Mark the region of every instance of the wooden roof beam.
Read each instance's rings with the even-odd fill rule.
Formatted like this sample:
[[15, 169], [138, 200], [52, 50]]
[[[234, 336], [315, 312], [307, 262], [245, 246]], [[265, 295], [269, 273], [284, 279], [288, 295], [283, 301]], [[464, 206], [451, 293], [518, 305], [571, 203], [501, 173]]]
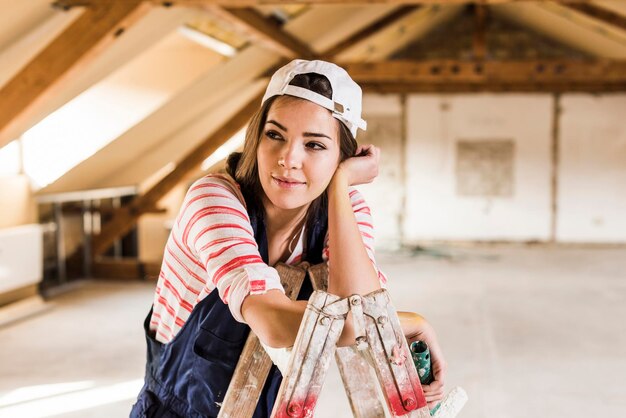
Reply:
[[338, 55], [352, 46], [361, 42], [385, 28], [394, 24], [406, 16], [418, 9], [421, 6], [402, 6], [381, 19], [376, 21], [329, 49], [320, 54], [327, 60], [332, 61], [334, 57]]
[[449, 94], [472, 93], [571, 93], [575, 92], [595, 94], [604, 93], [626, 92], [626, 82], [610, 83], [612, 82], [595, 81], [570, 83], [560, 82], [512, 82], [492, 81], [480, 83], [458, 82], [453, 82], [438, 84], [433, 83], [403, 82], [386, 83], [366, 82], [360, 84], [364, 92], [379, 94]]
[[279, 24], [271, 21], [254, 9], [250, 8], [221, 8], [217, 6], [205, 6], [203, 8], [209, 11], [217, 17], [226, 20], [247, 36], [257, 43], [280, 54], [288, 58], [297, 58], [313, 59], [315, 55], [313, 51], [304, 43], [284, 30]]
[[475, 62], [473, 61], [434, 60], [430, 61], [390, 61], [371, 63], [345, 63], [341, 64], [365, 90], [381, 92], [497, 91], [626, 91], [626, 61], [609, 61], [603, 60], [589, 61], [556, 60]]
[[576, 11], [580, 12], [590, 17], [601, 21], [622, 30], [626, 31], [626, 16], [620, 14], [616, 12], [591, 3], [569, 3], [569, 2], [562, 5]]
[[626, 61], [593, 60], [543, 60], [521, 61], [491, 61], [481, 62], [454, 60], [438, 60], [416, 61], [395, 60], [390, 61], [363, 63], [341, 63], [357, 82], [391, 82], [395, 81], [412, 82], [432, 82], [443, 83], [451, 81], [480, 82], [491, 80], [497, 80], [514, 82], [519, 81], [529, 81], [534, 82], [563, 80], [569, 82], [600, 80], [608, 82], [626, 82]]
[[120, 208], [111, 221], [104, 225], [99, 235], [93, 237], [92, 246], [92, 252], [94, 256], [102, 255], [113, 243], [119, 237], [131, 230], [140, 216], [153, 209], [159, 200], [173, 188], [191, 171], [200, 165], [207, 156], [211, 154], [244, 126], [258, 109], [263, 95], [257, 95], [212, 134], [210, 135], [181, 161], [177, 164], [176, 168], [143, 195], [137, 197], [126, 205]]
[[[38, 108], [43, 103], [53, 94], [63, 88], [64, 83], [83, 68], [127, 29], [131, 25], [147, 13], [151, 6], [141, 0], [127, 0], [122, 2], [101, 2], [89, 7], [62, 33], [55, 39], [30, 62], [0, 89], [0, 148], [15, 138], [7, 134], [15, 128], [19, 129]], [[61, 0], [56, 6], [66, 8]]]

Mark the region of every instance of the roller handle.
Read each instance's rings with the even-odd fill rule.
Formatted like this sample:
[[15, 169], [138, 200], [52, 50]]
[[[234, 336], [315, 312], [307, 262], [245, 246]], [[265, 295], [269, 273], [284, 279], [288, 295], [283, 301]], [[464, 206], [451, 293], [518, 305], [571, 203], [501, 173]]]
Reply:
[[435, 379], [431, 371], [431, 363], [430, 352], [427, 344], [423, 341], [413, 341], [410, 346], [411, 355], [419, 376], [421, 384], [430, 384]]
[[[426, 385], [431, 383], [434, 379], [431, 369], [431, 358], [428, 346], [426, 342], [417, 340], [411, 343], [410, 347], [411, 355], [420, 379], [420, 383]], [[439, 408], [440, 404], [437, 404], [430, 412], [431, 416], [433, 416]]]

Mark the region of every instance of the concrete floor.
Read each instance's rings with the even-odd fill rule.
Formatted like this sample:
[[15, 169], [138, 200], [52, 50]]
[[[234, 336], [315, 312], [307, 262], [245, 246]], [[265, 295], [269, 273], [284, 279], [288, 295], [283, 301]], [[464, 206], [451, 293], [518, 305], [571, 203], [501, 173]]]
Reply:
[[[447, 387], [461, 386], [468, 392], [470, 400], [459, 416], [465, 418], [589, 417], [618, 418], [626, 417], [626, 249], [525, 248], [527, 247], [446, 248], [429, 254], [379, 255], [379, 260], [390, 279], [389, 288], [398, 310], [420, 311], [436, 327], [449, 364]], [[0, 417], [20, 418], [35, 417], [125, 417], [141, 384], [145, 355], [141, 324], [150, 304], [154, 284], [98, 281], [86, 281], [49, 301], [51, 309], [44, 313], [0, 329]], [[325, 385], [316, 413], [316, 417], [350, 417], [351, 413], [337, 373], [334, 368]]]

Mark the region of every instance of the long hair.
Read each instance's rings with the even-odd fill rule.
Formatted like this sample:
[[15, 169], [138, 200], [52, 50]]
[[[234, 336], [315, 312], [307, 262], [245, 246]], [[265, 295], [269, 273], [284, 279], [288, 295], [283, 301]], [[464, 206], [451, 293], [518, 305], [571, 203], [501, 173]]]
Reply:
[[[263, 191], [258, 172], [257, 151], [270, 108], [278, 96], [274, 96], [266, 100], [257, 112], [253, 115], [246, 131], [243, 153], [232, 153], [227, 160], [227, 172], [239, 183], [250, 210], [251, 205], [257, 208], [257, 216], [263, 217], [262, 199]], [[325, 76], [315, 73], [296, 75], [289, 84], [308, 89], [330, 99], [332, 98], [332, 87], [329, 81]], [[328, 200], [326, 189], [321, 195], [312, 202], [307, 212], [306, 219], [307, 229], [311, 230], [314, 224], [327, 221]], [[355, 155], [357, 144], [355, 139], [347, 126], [338, 120], [339, 134], [340, 162]]]

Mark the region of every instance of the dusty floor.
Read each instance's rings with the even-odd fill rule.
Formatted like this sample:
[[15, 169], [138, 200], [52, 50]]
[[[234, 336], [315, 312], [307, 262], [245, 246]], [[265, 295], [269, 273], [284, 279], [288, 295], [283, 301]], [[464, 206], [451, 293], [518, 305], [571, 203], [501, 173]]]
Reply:
[[[437, 330], [449, 364], [447, 389], [460, 385], [469, 393], [470, 401], [459, 416], [466, 418], [588, 417], [619, 418], [626, 416], [626, 249], [572, 249], [508, 247], [444, 248], [431, 254], [378, 256], [390, 280], [389, 288], [398, 309], [418, 311], [428, 318]], [[154, 284], [98, 281], [86, 281], [50, 300], [50, 309], [44, 313], [0, 329], [0, 417], [20, 418], [35, 417], [125, 417], [141, 384], [145, 357], [141, 323], [148, 309]], [[319, 417], [350, 417], [351, 413], [336, 370], [332, 369], [315, 415]]]

